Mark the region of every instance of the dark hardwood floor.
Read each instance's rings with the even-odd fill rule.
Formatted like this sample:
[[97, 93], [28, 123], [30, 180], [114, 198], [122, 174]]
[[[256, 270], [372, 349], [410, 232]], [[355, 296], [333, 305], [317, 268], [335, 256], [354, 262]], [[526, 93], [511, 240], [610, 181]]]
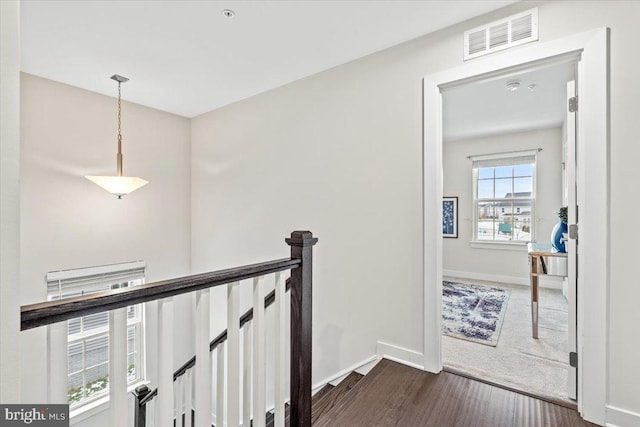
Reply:
[[384, 359], [376, 367], [333, 403], [331, 410], [320, 415], [313, 425], [319, 427], [371, 427], [375, 426], [428, 427], [573, 427], [594, 425], [581, 419], [575, 410], [446, 372], [435, 375]]

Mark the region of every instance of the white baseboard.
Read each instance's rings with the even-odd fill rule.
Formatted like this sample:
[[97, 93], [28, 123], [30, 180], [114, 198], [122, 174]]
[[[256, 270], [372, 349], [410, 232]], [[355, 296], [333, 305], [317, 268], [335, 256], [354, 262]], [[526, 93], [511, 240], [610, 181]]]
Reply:
[[637, 413], [623, 409], [612, 406], [607, 405], [606, 410], [606, 427], [623, 427], [640, 426], [640, 413]]
[[367, 358], [328, 377], [315, 383], [312, 387], [312, 394], [316, 393], [327, 384], [341, 381], [345, 377], [354, 371], [365, 374], [374, 367], [377, 362], [383, 357], [415, 368], [423, 370], [423, 362], [424, 356], [420, 353], [393, 345], [378, 341], [376, 355]]
[[[530, 286], [530, 280], [528, 276], [527, 277], [500, 275], [452, 270], [445, 269], [443, 272], [444, 277], [478, 280], [503, 283], [525, 286]], [[562, 289], [562, 277], [556, 276], [539, 276], [539, 285], [541, 288]]]
[[414, 351], [379, 341], [377, 343], [377, 354], [379, 358], [383, 357], [405, 365], [419, 369], [424, 371], [424, 355]]
[[315, 383], [312, 387], [312, 394], [314, 394], [320, 389], [326, 385], [344, 377], [354, 371], [368, 368], [368, 365], [375, 363], [379, 360], [378, 356], [374, 355], [369, 357], [326, 378], [320, 381]]

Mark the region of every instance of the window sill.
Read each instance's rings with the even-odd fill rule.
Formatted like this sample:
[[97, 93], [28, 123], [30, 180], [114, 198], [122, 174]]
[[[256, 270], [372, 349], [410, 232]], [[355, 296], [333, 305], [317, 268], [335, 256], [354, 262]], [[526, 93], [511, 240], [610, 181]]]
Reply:
[[502, 242], [492, 241], [471, 241], [470, 246], [475, 249], [482, 249], [501, 250], [523, 252], [527, 251], [527, 242], [510, 242], [506, 241]]
[[[71, 425], [79, 423], [104, 411], [109, 408], [109, 397], [108, 395], [101, 398], [83, 405], [70, 411], [70, 423]], [[142, 380], [127, 386], [128, 399], [132, 398], [132, 393], [137, 387], [150, 383], [146, 380]]]

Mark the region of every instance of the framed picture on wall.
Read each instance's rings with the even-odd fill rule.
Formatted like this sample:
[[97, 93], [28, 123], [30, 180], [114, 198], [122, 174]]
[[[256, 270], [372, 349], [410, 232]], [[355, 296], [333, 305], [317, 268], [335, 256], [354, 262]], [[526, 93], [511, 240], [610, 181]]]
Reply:
[[450, 238], [458, 238], [458, 205], [458, 197], [443, 197], [443, 202], [442, 207], [443, 211], [442, 214], [443, 222], [442, 227], [443, 237]]

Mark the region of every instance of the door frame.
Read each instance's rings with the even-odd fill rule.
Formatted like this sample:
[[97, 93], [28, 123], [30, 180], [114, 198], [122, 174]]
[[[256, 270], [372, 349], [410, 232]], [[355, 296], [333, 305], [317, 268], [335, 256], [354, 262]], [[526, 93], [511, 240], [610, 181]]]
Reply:
[[579, 106], [577, 137], [579, 171], [577, 175], [580, 237], [578, 275], [578, 409], [584, 419], [601, 425], [605, 424], [607, 387], [607, 352], [609, 273], [609, 94], [608, 27], [593, 30], [543, 43], [535, 44], [468, 62], [460, 66], [426, 76], [423, 81], [423, 288], [424, 335], [423, 340], [424, 370], [435, 373], [442, 371], [441, 337], [442, 253], [442, 220], [441, 203], [443, 195], [442, 132], [442, 90], [452, 86], [479, 81], [546, 66], [561, 61], [579, 60], [577, 77]]

